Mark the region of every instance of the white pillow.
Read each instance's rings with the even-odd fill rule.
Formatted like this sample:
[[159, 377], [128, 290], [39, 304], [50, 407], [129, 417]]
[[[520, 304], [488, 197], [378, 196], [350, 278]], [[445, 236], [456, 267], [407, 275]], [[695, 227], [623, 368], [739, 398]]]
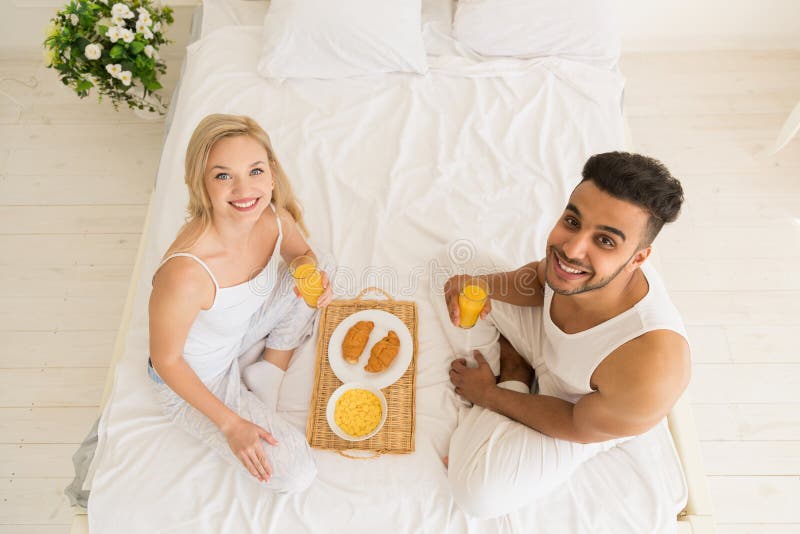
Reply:
[[511, 56], [527, 58], [550, 56], [557, 56], [586, 61], [613, 68], [620, 55], [620, 39], [614, 0], [459, 0], [454, 17], [453, 29], [455, 38], [479, 53], [488, 56]]
[[264, 22], [263, 53], [257, 70], [263, 77], [278, 78], [338, 78], [389, 72], [414, 72], [422, 74], [427, 73], [427, 63], [421, 29], [421, 5], [419, 0], [271, 0]]

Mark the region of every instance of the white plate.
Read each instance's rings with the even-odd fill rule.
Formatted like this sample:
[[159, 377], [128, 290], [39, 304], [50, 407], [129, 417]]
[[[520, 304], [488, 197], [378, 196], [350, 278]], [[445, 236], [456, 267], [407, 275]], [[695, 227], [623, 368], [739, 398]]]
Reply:
[[[387, 418], [387, 402], [383, 393], [378, 389], [362, 384], [352, 382], [344, 384], [335, 390], [328, 402], [326, 412], [326, 416], [329, 426], [337, 436], [349, 441], [362, 441], [368, 439], [378, 433], [383, 426]], [[352, 436], [347, 433], [338, 426], [335, 421], [335, 406], [338, 399], [347, 391], [353, 389], [364, 389], [371, 392], [380, 400], [382, 412], [381, 420], [377, 427], [371, 432], [365, 436], [357, 437]]]
[[[363, 310], [347, 317], [339, 324], [332, 334], [328, 346], [328, 356], [331, 367], [334, 373], [343, 383], [358, 382], [379, 389], [387, 387], [402, 377], [411, 362], [413, 354], [413, 340], [407, 327], [396, 315], [380, 310]], [[378, 373], [367, 372], [364, 368], [368, 361], [372, 347], [381, 339], [388, 334], [389, 330], [395, 331], [400, 342], [400, 349], [398, 355], [386, 370]], [[342, 342], [348, 330], [359, 321], [371, 321], [375, 324], [367, 344], [357, 363], [349, 363], [342, 357]]]

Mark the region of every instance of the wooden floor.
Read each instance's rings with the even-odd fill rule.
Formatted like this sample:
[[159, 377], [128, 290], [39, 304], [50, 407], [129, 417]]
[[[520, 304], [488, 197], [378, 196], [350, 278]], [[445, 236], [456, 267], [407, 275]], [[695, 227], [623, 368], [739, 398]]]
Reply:
[[[669, 287], [688, 324], [694, 344], [694, 373], [691, 392], [720, 533], [726, 534], [784, 534], [800, 532], [800, 357], [794, 336], [800, 329], [800, 158], [800, 139], [772, 159], [758, 156], [773, 140], [785, 117], [800, 98], [800, 52], [701, 52], [626, 56], [621, 67], [628, 77], [627, 108], [637, 150], [661, 158], [683, 182], [689, 199], [680, 221], [665, 231], [656, 243]], [[59, 84], [53, 73], [33, 62], [1, 61], [0, 89], [21, 103], [21, 109], [0, 94], [0, 534], [67, 533], [72, 514], [61, 492], [71, 478], [71, 455], [94, 420], [162, 144], [163, 122], [144, 122], [127, 111], [115, 112], [107, 105], [78, 99]], [[167, 88], [174, 87], [179, 62], [172, 60]]]

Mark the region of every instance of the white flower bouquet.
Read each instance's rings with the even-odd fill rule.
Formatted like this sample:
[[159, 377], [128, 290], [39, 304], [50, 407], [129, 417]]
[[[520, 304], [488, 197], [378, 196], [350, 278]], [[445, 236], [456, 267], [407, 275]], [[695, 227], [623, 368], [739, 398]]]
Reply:
[[87, 97], [92, 87], [96, 88], [100, 102], [106, 95], [117, 110], [121, 101], [131, 108], [164, 114], [166, 110], [157, 91], [162, 88], [157, 77], [166, 73], [166, 64], [160, 60], [158, 52], [162, 44], [171, 42], [164, 37], [163, 29], [173, 22], [172, 8], [146, 0], [72, 0], [51, 19], [44, 45], [47, 65], [57, 70], [62, 83], [74, 89], [80, 98]]

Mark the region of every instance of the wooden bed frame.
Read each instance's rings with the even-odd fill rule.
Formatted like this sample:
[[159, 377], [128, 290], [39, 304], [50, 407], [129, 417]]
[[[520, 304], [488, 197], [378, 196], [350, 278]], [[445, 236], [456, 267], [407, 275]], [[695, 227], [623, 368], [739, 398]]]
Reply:
[[[695, 422], [687, 389], [668, 415], [668, 426], [685, 475], [688, 491], [687, 504], [678, 517], [678, 534], [714, 534], [716, 529], [712, 514], [712, 507], [704, 467], [701, 456]], [[624, 146], [627, 151], [635, 151], [630, 125], [625, 112], [623, 110], [624, 129]], [[658, 254], [653, 254], [650, 259], [658, 266], [659, 262]]]

